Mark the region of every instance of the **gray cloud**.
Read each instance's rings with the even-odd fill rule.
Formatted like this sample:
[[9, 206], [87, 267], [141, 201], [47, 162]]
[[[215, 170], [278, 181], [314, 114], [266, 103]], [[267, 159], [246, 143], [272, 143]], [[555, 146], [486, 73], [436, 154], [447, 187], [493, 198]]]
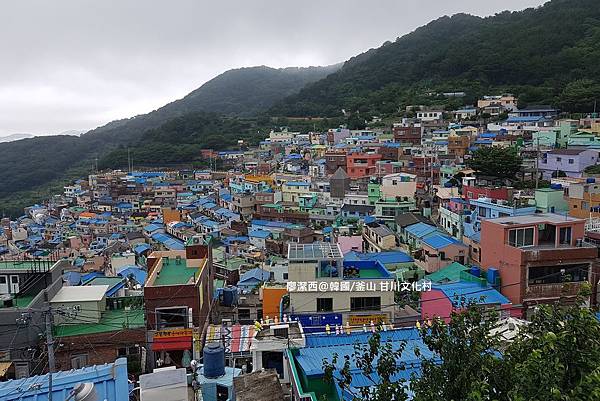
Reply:
[[273, 0], [204, 1], [182, 0], [161, 1], [153, 0], [9, 0], [0, 2], [0, 136], [16, 132], [53, 133], [71, 129], [89, 129], [112, 120], [147, 112], [184, 95], [225, 70], [242, 66], [267, 65], [275, 67], [321, 65], [336, 63], [409, 32], [437, 17], [462, 12], [485, 16], [507, 9], [515, 10], [542, 4], [544, 0], [506, 0], [502, 2], [483, 0], [432, 0], [428, 2], [412, 0], [307, 0], [300, 2]]

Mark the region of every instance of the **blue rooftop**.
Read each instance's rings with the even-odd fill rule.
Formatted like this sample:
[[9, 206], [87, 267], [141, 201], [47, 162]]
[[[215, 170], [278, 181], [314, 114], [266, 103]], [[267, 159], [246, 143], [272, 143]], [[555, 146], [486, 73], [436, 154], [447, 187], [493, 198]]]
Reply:
[[[367, 379], [362, 371], [356, 364], [356, 360], [353, 356], [355, 351], [355, 345], [362, 344], [366, 345], [372, 333], [368, 332], [353, 332], [349, 334], [334, 335], [320, 334], [311, 334], [306, 336], [306, 347], [298, 349], [298, 353], [295, 358], [300, 368], [309, 378], [318, 378], [323, 376], [323, 359], [330, 361], [334, 352], [338, 355], [337, 365], [338, 369], [342, 369], [346, 356], [350, 356], [350, 374], [352, 375], [351, 390], [343, 393], [341, 398], [345, 401], [354, 399], [351, 393], [359, 393], [359, 388], [373, 385], [373, 380], [378, 381], [376, 372]], [[417, 355], [417, 349], [421, 356], [427, 358], [436, 358], [423, 342], [417, 329], [413, 328], [380, 331], [381, 343], [389, 343], [395, 352], [406, 344], [401, 356], [401, 362], [406, 363], [406, 369], [391, 378], [394, 382], [401, 379], [408, 380], [413, 373], [417, 375], [421, 372], [421, 360]], [[337, 387], [338, 395], [342, 390]]]
[[354, 251], [349, 251], [344, 257], [344, 261], [359, 260], [370, 260], [377, 261], [384, 265], [390, 264], [403, 263], [408, 263], [413, 262], [413, 258], [403, 252], [399, 251], [382, 252], [370, 253], [362, 253]]
[[[91, 382], [95, 384], [96, 399], [110, 401], [120, 401], [129, 399], [129, 392], [127, 362], [126, 358], [119, 358], [114, 363], [90, 366], [81, 369], [55, 372], [52, 377], [52, 400], [63, 400], [67, 398], [77, 383]], [[24, 401], [48, 401], [48, 388], [49, 380], [48, 375], [41, 375], [23, 379], [0, 382], [0, 400], [5, 401], [13, 400]]]
[[161, 233], [154, 233], [151, 238], [156, 241], [160, 243], [170, 250], [184, 250], [185, 248], [184, 242], [167, 234]]
[[144, 231], [151, 233], [158, 230], [162, 229], [163, 227], [159, 225], [155, 224], [150, 224], [144, 227]]
[[418, 238], [422, 238], [431, 233], [437, 231], [437, 228], [428, 224], [420, 222], [406, 227], [405, 230], [409, 233], [417, 237]]
[[459, 244], [464, 245], [462, 242], [450, 236], [443, 234], [434, 234], [423, 238], [423, 242], [435, 249], [439, 250], [451, 245]]
[[511, 123], [520, 123], [533, 122], [537, 122], [544, 119], [544, 117], [540, 116], [533, 116], [531, 117], [509, 117], [506, 121], [506, 122]]
[[272, 221], [255, 219], [251, 221], [252, 226], [260, 226], [276, 228], [285, 228], [294, 226], [294, 224], [290, 223]]
[[285, 183], [285, 185], [292, 186], [310, 186], [310, 183], [302, 181], [289, 181]]
[[490, 286], [482, 286], [476, 282], [470, 282], [463, 281], [459, 282], [442, 284], [434, 284], [431, 288], [441, 291], [452, 302], [454, 306], [459, 306], [463, 298], [466, 303], [485, 304], [498, 304], [502, 305], [512, 303], [505, 296]]
[[248, 236], [251, 237], [261, 238], [265, 239], [271, 236], [271, 232], [264, 230], [251, 230], [248, 232]]
[[149, 244], [143, 243], [134, 247], [134, 250], [133, 248], [134, 253], [138, 254], [138, 255], [150, 249], [151, 248]]
[[129, 266], [124, 266], [116, 273], [120, 276], [126, 278], [132, 276], [138, 284], [143, 286], [147, 278], [147, 272], [143, 269], [134, 265]]

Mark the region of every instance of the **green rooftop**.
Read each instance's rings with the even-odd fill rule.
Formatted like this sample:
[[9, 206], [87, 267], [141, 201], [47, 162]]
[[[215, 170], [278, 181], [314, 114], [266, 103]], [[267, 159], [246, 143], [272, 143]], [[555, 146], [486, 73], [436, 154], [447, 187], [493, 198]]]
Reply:
[[157, 274], [153, 284], [155, 286], [165, 286], [170, 285], [185, 284], [200, 271], [196, 268], [188, 267], [186, 259], [179, 259], [179, 260], [171, 258], [168, 259], [163, 257], [162, 260], [162, 267], [158, 275]]
[[34, 295], [22, 295], [15, 298], [14, 301], [15, 306], [19, 308], [24, 308], [28, 307], [30, 303], [31, 303], [37, 294], [32, 294]]
[[460, 280], [461, 276], [461, 272], [470, 270], [469, 268], [457, 262], [454, 262], [449, 265], [425, 277], [432, 282], [455, 282]]
[[382, 272], [376, 269], [362, 268], [361, 268], [359, 272], [359, 277], [362, 278], [379, 278], [383, 277], [383, 276]]
[[0, 270], [29, 270], [33, 268], [49, 268], [53, 266], [56, 262], [52, 261], [0, 261]]
[[108, 332], [117, 331], [129, 328], [140, 328], [145, 327], [144, 309], [132, 309], [130, 310], [120, 309], [114, 310], [106, 310], [103, 314], [99, 323], [65, 324], [54, 327], [56, 337], [63, 337], [94, 334]]

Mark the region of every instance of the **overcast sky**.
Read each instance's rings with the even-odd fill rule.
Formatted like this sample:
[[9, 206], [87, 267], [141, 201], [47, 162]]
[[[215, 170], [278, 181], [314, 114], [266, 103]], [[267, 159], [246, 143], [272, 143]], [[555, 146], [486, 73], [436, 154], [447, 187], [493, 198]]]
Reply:
[[195, 0], [1, 0], [0, 5], [0, 136], [15, 133], [54, 134], [62, 131], [90, 129], [113, 120], [148, 112], [184, 95], [225, 70], [243, 66], [266, 65], [274, 67], [324, 65], [336, 63], [409, 32], [437, 17], [462, 12], [485, 16], [507, 9], [517, 10], [542, 4], [544, 0], [428, 0], [304, 0], [300, 1], [278, 0]]

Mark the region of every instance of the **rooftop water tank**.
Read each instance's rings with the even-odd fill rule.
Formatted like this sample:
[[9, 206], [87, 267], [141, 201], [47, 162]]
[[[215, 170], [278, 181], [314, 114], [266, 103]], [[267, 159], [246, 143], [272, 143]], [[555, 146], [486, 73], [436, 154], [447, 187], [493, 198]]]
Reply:
[[490, 267], [487, 271], [487, 280], [490, 285], [494, 286], [498, 285], [500, 276], [499, 273], [498, 269]]
[[596, 179], [592, 177], [586, 179], [586, 183], [595, 183], [596, 181]]
[[237, 287], [225, 287], [227, 288], [223, 288], [223, 305], [226, 306], [232, 306], [237, 303]]
[[223, 376], [225, 373], [225, 351], [222, 345], [218, 343], [212, 342], [206, 345], [203, 351], [204, 368], [203, 369], [204, 376], [208, 378], [215, 378]]

